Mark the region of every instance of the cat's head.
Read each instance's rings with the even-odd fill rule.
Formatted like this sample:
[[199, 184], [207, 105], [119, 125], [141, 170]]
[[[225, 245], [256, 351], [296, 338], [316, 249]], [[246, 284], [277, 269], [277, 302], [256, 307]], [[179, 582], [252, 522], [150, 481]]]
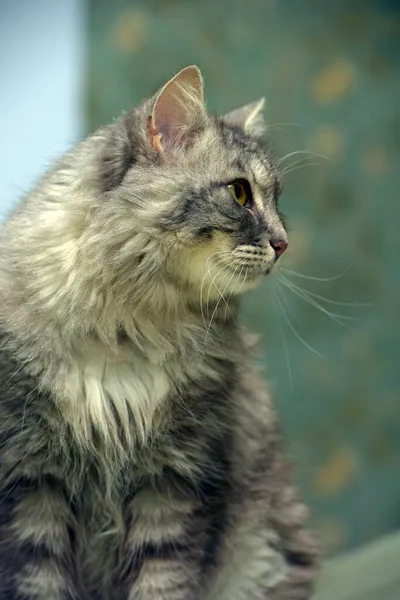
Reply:
[[222, 117], [209, 116], [204, 106], [202, 77], [198, 67], [191, 66], [179, 72], [152, 97], [130, 110], [114, 123], [98, 130], [58, 161], [4, 223], [0, 237], [1, 253], [0, 317], [26, 344], [28, 361], [33, 347], [50, 361], [65, 356], [66, 349], [85, 342], [88, 331], [109, 344], [117, 343], [117, 333], [122, 330], [142, 345], [143, 337], [160, 348], [175, 347], [170, 339], [175, 331], [179, 343], [185, 344], [180, 322], [189, 323], [188, 339], [192, 340], [199, 325], [192, 312], [210, 309], [218, 314], [218, 302], [223, 295], [227, 301], [253, 286], [275, 267], [287, 245], [287, 235], [276, 204], [282, 187], [280, 172], [272, 155], [260, 141], [262, 101], [251, 104]]
[[[287, 234], [276, 204], [283, 185], [281, 175], [272, 155], [261, 142], [263, 99], [218, 118], [207, 114], [204, 103], [202, 75], [197, 67], [189, 66], [168, 81], [154, 97], [128, 112], [111, 130], [105, 152], [102, 156], [101, 186], [110, 210], [118, 211], [117, 204], [124, 207], [123, 217], [147, 241], [139, 251], [137, 266], [147, 277], [165, 275], [173, 285], [198, 297], [207, 293], [208, 299], [241, 292], [251, 287], [272, 270], [287, 246]], [[130, 266], [135, 269], [134, 260]]]

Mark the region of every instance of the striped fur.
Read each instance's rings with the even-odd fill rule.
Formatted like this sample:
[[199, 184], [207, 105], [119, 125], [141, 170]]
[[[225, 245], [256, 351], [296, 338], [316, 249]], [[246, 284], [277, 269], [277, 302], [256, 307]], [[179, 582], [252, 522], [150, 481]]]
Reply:
[[[316, 547], [304, 528], [306, 511], [292, 488], [270, 399], [255, 367], [255, 344], [237, 324], [239, 294], [254, 287], [276, 265], [271, 241], [287, 237], [276, 203], [281, 180], [273, 157], [253, 134], [259, 129], [261, 102], [222, 119], [206, 115], [199, 70], [188, 66], [151, 99], [130, 110], [115, 123], [94, 133], [58, 162], [3, 224], [0, 244], [0, 600], [305, 600], [310, 597], [315, 571]], [[227, 189], [228, 182], [246, 175], [254, 195], [250, 209], [235, 204]]]

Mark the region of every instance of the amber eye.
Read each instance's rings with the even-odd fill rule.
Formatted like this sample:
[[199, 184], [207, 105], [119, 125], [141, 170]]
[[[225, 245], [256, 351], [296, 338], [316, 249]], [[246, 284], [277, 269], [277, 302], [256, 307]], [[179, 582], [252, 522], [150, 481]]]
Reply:
[[227, 186], [230, 193], [236, 202], [238, 202], [241, 206], [245, 206], [249, 202], [251, 201], [251, 193], [249, 185], [243, 181], [235, 181]]

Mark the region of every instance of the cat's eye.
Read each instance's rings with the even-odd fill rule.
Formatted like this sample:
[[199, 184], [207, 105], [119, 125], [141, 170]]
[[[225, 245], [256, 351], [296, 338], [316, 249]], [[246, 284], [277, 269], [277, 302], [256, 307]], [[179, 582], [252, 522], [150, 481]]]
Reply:
[[241, 205], [241, 206], [245, 206], [250, 203], [252, 199], [251, 190], [249, 183], [245, 180], [237, 180], [227, 185], [227, 187], [231, 195], [237, 203]]

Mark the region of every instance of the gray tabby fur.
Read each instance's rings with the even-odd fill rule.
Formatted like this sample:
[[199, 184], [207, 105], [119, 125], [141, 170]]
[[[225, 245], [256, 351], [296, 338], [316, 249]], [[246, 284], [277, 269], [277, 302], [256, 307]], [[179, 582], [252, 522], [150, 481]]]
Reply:
[[[273, 269], [276, 256], [269, 242], [287, 238], [276, 204], [282, 182], [274, 158], [251, 132], [251, 120], [260, 118], [259, 110], [244, 111], [242, 123], [208, 115], [203, 104], [201, 74], [195, 66], [186, 68], [156, 96], [129, 110], [116, 122], [95, 132], [57, 162], [3, 224], [0, 240], [0, 382], [0, 600], [302, 600], [310, 597], [316, 564], [315, 544], [304, 528], [306, 511], [292, 486], [282, 452], [276, 418], [266, 389], [254, 365], [254, 343], [237, 323], [238, 297]], [[254, 203], [247, 209], [234, 202], [225, 185], [238, 177], [249, 179]], [[160, 133], [161, 147], [151, 146], [154, 134]], [[149, 129], [149, 114], [153, 123], [159, 131]]]

